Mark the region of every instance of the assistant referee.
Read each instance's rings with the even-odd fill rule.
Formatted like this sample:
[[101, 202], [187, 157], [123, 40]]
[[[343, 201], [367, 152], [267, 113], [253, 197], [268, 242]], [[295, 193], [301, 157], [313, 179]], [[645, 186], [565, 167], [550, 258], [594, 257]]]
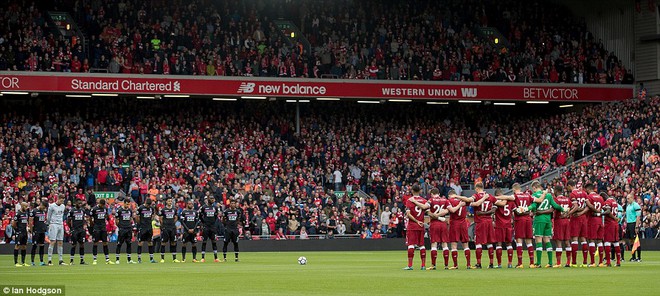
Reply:
[[[641, 218], [641, 208], [639, 204], [635, 200], [633, 194], [627, 194], [627, 202], [625, 214], [626, 223], [627, 223], [626, 229], [625, 240], [628, 245], [631, 250], [632, 248], [631, 241], [634, 241], [637, 235], [640, 228]], [[630, 261], [641, 262], [641, 250], [642, 252], [641, 246], [637, 248], [636, 252], [632, 254]]]

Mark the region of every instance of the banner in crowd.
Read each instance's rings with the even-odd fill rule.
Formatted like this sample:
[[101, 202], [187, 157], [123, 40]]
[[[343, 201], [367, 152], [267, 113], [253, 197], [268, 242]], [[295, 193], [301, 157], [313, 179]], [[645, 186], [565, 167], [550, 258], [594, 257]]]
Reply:
[[393, 99], [448, 100], [505, 100], [538, 101], [586, 102], [595, 102], [625, 100], [633, 97], [633, 85], [534, 84], [415, 81], [321, 79], [271, 78], [245, 77], [166, 76], [162, 75], [124, 75], [76, 73], [10, 72], [0, 72], [0, 92], [25, 92], [79, 94], [107, 93], [125, 95], [183, 95], [217, 97], [236, 97], [247, 96], [301, 98]]

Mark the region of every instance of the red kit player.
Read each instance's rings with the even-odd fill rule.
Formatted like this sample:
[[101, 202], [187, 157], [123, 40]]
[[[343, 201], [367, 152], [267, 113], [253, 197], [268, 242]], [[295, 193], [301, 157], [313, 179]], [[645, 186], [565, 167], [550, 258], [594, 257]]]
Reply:
[[405, 202], [406, 210], [406, 216], [409, 221], [407, 226], [406, 241], [408, 256], [408, 266], [403, 270], [412, 270], [415, 246], [419, 247], [421, 260], [421, 269], [425, 271], [426, 250], [424, 240], [424, 215], [426, 210], [430, 208], [430, 205], [427, 200], [420, 196], [421, 190], [420, 185], [414, 185], [412, 188], [412, 196]]

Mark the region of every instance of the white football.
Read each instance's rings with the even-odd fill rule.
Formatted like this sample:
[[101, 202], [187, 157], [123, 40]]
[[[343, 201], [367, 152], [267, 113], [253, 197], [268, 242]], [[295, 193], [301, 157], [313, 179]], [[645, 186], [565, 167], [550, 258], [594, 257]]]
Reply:
[[298, 258], [298, 263], [301, 265], [306, 265], [307, 261], [306, 257], [302, 256]]

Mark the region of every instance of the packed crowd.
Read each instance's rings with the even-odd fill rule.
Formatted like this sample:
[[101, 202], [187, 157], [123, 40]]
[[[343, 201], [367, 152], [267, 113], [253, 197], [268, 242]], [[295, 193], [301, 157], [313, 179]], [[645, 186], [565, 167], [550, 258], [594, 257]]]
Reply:
[[[642, 228], [641, 232], [643, 238], [657, 238], [660, 227], [660, 155], [660, 134], [656, 128], [659, 119], [657, 115], [660, 110], [660, 99], [656, 97], [648, 101], [639, 101], [637, 111], [644, 118], [645, 124], [626, 136], [622, 130], [615, 131], [615, 136], [628, 139], [619, 142], [603, 154], [588, 161], [578, 161], [569, 166], [559, 179], [555, 179], [552, 183], [565, 183], [568, 179], [580, 180], [582, 184], [591, 183], [596, 184], [598, 192], [605, 192], [612, 196], [617, 197], [617, 201], [621, 206], [626, 204], [625, 198], [627, 193], [633, 193], [637, 202], [642, 208]], [[611, 118], [616, 122], [621, 119]]]
[[[546, 108], [506, 109], [490, 112], [493, 106], [438, 108], [420, 108], [414, 104], [370, 106], [339, 102], [331, 108], [323, 103], [302, 108], [301, 133], [296, 135], [291, 115], [293, 111], [288, 104], [244, 102], [219, 106], [213, 102], [185, 101], [152, 102], [129, 100], [111, 102], [95, 101], [66, 103], [56, 100], [41, 102], [28, 114], [22, 106], [5, 103], [0, 120], [0, 191], [3, 195], [4, 230], [18, 201], [53, 200], [57, 194], [64, 194], [69, 201], [80, 199], [91, 205], [96, 201], [90, 189], [114, 191], [121, 190], [138, 203], [150, 198], [158, 202], [173, 196], [182, 209], [184, 199], [193, 198], [200, 204], [205, 196], [212, 195], [223, 205], [231, 198], [238, 198], [246, 215], [246, 235], [273, 235], [283, 239], [290, 235], [315, 235], [356, 234], [369, 238], [401, 236], [403, 229], [402, 201], [410, 195], [409, 187], [414, 183], [440, 188], [444, 195], [451, 189], [461, 192], [461, 184], [485, 183], [486, 188], [510, 187], [512, 183], [529, 181], [556, 167], [572, 163], [587, 155], [641, 136], [654, 121], [656, 113], [643, 101], [634, 100], [586, 107], [581, 111], [552, 114]], [[657, 99], [651, 99], [651, 106], [657, 109]], [[360, 189], [366, 195], [350, 195]]]
[[[286, 0], [272, 1], [132, 1], [88, 0], [71, 7], [62, 2], [60, 9], [68, 10], [88, 34], [89, 53], [85, 52], [83, 44], [53, 34], [46, 25], [44, 11], [55, 9], [54, 4], [7, 1], [0, 17], [0, 22], [8, 25], [0, 29], [0, 70], [87, 72], [97, 69], [114, 73], [172, 74], [186, 75], [298, 77], [320, 78], [325, 76], [354, 79], [426, 80], [574, 83], [632, 83], [631, 75], [613, 52], [609, 52], [587, 32], [584, 23], [559, 6], [541, 1], [532, 3], [511, 0], [494, 2], [480, 0], [462, 1], [290, 1]], [[299, 26], [310, 43], [309, 48], [302, 41], [291, 45], [272, 21], [279, 17], [289, 19]], [[477, 33], [477, 27], [497, 27], [508, 41], [496, 44]]]

